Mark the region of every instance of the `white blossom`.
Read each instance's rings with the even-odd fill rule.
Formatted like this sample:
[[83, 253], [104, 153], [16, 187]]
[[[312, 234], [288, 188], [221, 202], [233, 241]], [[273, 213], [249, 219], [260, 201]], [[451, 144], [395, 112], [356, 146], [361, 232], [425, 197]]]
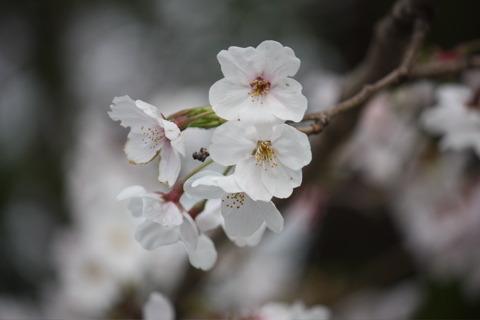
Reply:
[[135, 238], [146, 250], [152, 250], [158, 247], [173, 244], [180, 241], [183, 243], [188, 254], [190, 263], [195, 267], [205, 270], [211, 269], [216, 261], [217, 255], [214, 245], [211, 239], [199, 231], [193, 219], [181, 208], [177, 204], [162, 198], [162, 194], [150, 193], [140, 186], [133, 186], [127, 188], [118, 195], [117, 200], [130, 200], [129, 208], [133, 216], [138, 217], [144, 217], [145, 219], [137, 228], [135, 234]]
[[264, 41], [257, 48], [249, 47], [245, 48], [231, 47], [227, 50], [222, 50], [217, 57], [220, 63], [225, 78], [218, 81], [210, 88], [209, 95], [210, 104], [217, 115], [228, 120], [245, 120], [280, 121], [291, 120], [297, 122], [302, 119], [307, 107], [307, 100], [302, 93], [302, 85], [292, 78], [300, 68], [300, 60], [295, 55], [291, 48], [286, 47], [275, 41]]
[[[266, 226], [274, 232], [280, 232], [283, 228], [283, 218], [275, 206], [272, 201], [254, 201], [248, 195], [243, 192], [234, 179], [233, 175], [226, 177], [214, 171], [205, 170], [191, 177], [184, 185], [185, 191], [189, 195], [211, 199], [216, 199], [221, 198], [221, 213], [224, 219], [224, 228], [227, 235], [232, 238], [248, 238], [254, 236], [254, 243], [264, 233], [260, 229]], [[250, 242], [248, 239], [243, 239], [238, 242], [244, 245]]]
[[443, 150], [451, 149], [456, 150], [461, 150], [471, 148], [480, 156], [480, 108], [477, 101], [472, 101], [473, 97], [473, 92], [468, 87], [461, 85], [442, 85], [436, 91], [438, 102], [433, 108], [424, 111], [420, 120], [424, 128], [432, 134], [441, 135], [440, 146]]
[[329, 309], [321, 305], [317, 305], [310, 308], [306, 308], [302, 302], [298, 301], [291, 305], [285, 304], [287, 303], [271, 302], [267, 303], [261, 307], [259, 309], [255, 314], [254, 318], [261, 320], [289, 320], [293, 319], [312, 320], [325, 320], [330, 319], [331, 313]]
[[236, 165], [234, 177], [241, 189], [253, 200], [269, 201], [274, 196], [280, 198], [286, 198], [290, 196], [294, 188], [301, 184], [302, 176], [301, 168], [308, 164], [311, 160], [311, 150], [308, 138], [305, 134], [290, 126], [282, 123], [274, 125], [262, 124], [255, 125], [244, 121], [229, 121], [216, 129], [212, 137], [212, 144], [209, 148], [211, 158], [220, 164], [225, 166]]
[[143, 307], [143, 316], [145, 320], [175, 320], [175, 311], [172, 304], [169, 299], [162, 294], [158, 292], [152, 292], [149, 297], [148, 301]]
[[180, 171], [181, 163], [179, 154], [185, 156], [185, 141], [178, 126], [173, 122], [165, 120], [156, 107], [140, 100], [135, 101], [127, 96], [114, 98], [109, 115], [115, 121], [120, 120], [122, 126], [131, 128], [127, 140], [125, 144], [124, 151], [130, 163], [135, 164], [144, 164], [150, 162], [160, 153], [159, 173], [158, 180], [168, 186], [172, 186], [178, 177]]

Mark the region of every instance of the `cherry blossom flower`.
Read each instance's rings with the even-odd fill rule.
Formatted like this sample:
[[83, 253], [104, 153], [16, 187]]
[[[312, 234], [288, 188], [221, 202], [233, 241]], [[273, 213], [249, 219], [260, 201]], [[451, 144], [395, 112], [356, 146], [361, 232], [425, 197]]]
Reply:
[[309, 309], [308, 310], [302, 302], [298, 301], [290, 305], [285, 303], [275, 302], [271, 302], [267, 303], [261, 307], [259, 309], [252, 318], [263, 320], [288, 320], [293, 319], [316, 320], [325, 320], [330, 319], [331, 311], [327, 308], [321, 305], [317, 305]]
[[[238, 237], [243, 238], [254, 237], [254, 244], [261, 234], [260, 230], [265, 225], [274, 232], [280, 232], [283, 228], [283, 218], [275, 206], [272, 201], [255, 201], [242, 191], [234, 179], [233, 175], [226, 177], [214, 171], [206, 170], [198, 173], [191, 177], [184, 185], [185, 191], [188, 195], [209, 199], [222, 199], [221, 208], [221, 212], [225, 222], [224, 227], [226, 233], [229, 237], [234, 238]], [[251, 242], [247, 239], [243, 239], [238, 242], [245, 245]]]
[[420, 120], [424, 128], [430, 133], [444, 136], [440, 139], [440, 147], [444, 150], [451, 149], [456, 150], [460, 150], [472, 147], [479, 157], [480, 155], [480, 110], [479, 101], [474, 101], [473, 92], [468, 87], [461, 85], [443, 85], [438, 88], [437, 93], [438, 103], [432, 108], [424, 111]]
[[214, 161], [226, 166], [236, 165], [235, 180], [243, 191], [253, 200], [269, 201], [274, 196], [280, 198], [286, 198], [290, 196], [294, 188], [301, 184], [302, 176], [301, 168], [308, 164], [312, 157], [308, 138], [305, 134], [286, 124], [267, 125], [263, 124], [254, 125], [244, 121], [229, 121], [216, 129], [212, 137], [213, 144], [209, 146], [210, 156]]
[[148, 301], [143, 307], [143, 315], [145, 320], [175, 320], [175, 311], [172, 304], [170, 300], [162, 294], [158, 292], [152, 292], [149, 297]]
[[307, 107], [307, 99], [302, 93], [302, 85], [292, 78], [300, 68], [300, 60], [295, 55], [291, 48], [286, 47], [275, 41], [264, 41], [257, 48], [249, 47], [245, 48], [231, 47], [227, 50], [222, 50], [217, 57], [220, 63], [225, 78], [218, 81], [210, 88], [209, 95], [210, 104], [217, 115], [228, 120], [261, 120], [266, 121], [291, 120], [297, 122], [302, 119]]
[[158, 180], [168, 186], [172, 186], [178, 177], [181, 165], [179, 154], [185, 156], [185, 140], [182, 136], [179, 128], [175, 123], [167, 120], [161, 115], [156, 107], [140, 100], [133, 101], [129, 96], [123, 96], [114, 98], [109, 115], [115, 121], [120, 120], [122, 126], [131, 128], [127, 141], [125, 144], [124, 151], [130, 163], [135, 164], [142, 164], [149, 163], [160, 153], [159, 173]]
[[142, 217], [146, 219], [137, 228], [135, 234], [135, 238], [146, 250], [152, 250], [158, 247], [173, 244], [181, 241], [185, 247], [188, 254], [190, 263], [195, 267], [204, 270], [208, 270], [212, 268], [217, 258], [217, 253], [211, 239], [199, 231], [193, 219], [181, 208], [176, 204], [163, 198], [161, 193], [150, 193], [140, 186], [134, 186], [124, 189], [117, 197], [118, 200], [130, 200], [129, 209], [134, 217]]

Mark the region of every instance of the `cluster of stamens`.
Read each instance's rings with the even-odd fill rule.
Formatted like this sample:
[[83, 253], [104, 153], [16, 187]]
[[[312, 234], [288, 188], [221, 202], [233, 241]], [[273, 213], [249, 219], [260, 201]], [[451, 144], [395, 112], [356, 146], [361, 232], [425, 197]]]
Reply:
[[155, 148], [158, 142], [165, 138], [164, 130], [163, 128], [159, 126], [159, 127], [153, 129], [149, 127], [150, 128], [145, 128], [145, 126], [140, 127], [143, 131], [144, 138], [141, 138], [145, 145], [146, 144], [150, 141], [156, 143], [148, 148], [151, 148], [149, 149]]
[[[271, 84], [270, 82], [265, 80], [261, 77], [257, 77], [256, 79], [251, 82], [250, 81], [251, 91], [247, 93], [253, 98], [257, 97], [257, 99], [260, 95], [268, 93], [268, 92], [270, 88]], [[254, 99], [252, 99], [253, 103]]]
[[226, 199], [222, 199], [222, 203], [223, 202], [227, 201], [226, 206], [233, 209], [233, 208], [240, 209], [240, 207], [244, 205], [245, 197], [245, 193], [241, 192], [239, 193], [233, 193], [229, 195], [226, 196]]
[[275, 160], [276, 156], [271, 141], [259, 141], [257, 144], [257, 148], [254, 152], [256, 161], [255, 165], [259, 165], [264, 167], [264, 171], [267, 171], [269, 167], [273, 168], [279, 165], [275, 162]]

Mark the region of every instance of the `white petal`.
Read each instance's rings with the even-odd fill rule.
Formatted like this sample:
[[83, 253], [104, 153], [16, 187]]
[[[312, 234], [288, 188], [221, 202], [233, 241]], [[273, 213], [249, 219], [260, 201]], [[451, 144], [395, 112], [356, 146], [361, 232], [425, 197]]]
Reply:
[[230, 237], [250, 237], [261, 227], [264, 221], [261, 213], [257, 212], [258, 209], [260, 211], [265, 210], [259, 202], [252, 201], [246, 194], [226, 194], [222, 199], [222, 204], [221, 211], [225, 221], [225, 232]]
[[218, 127], [214, 132], [212, 136], [212, 140], [213, 144], [209, 146], [210, 155], [212, 159], [222, 165], [228, 166], [236, 164], [241, 159], [250, 156], [256, 148], [256, 144], [258, 140], [256, 131], [254, 126], [246, 122], [240, 121], [230, 121]]
[[265, 222], [254, 234], [249, 237], [234, 237], [230, 238], [237, 246], [242, 247], [248, 246], [251, 247], [256, 246], [260, 241], [266, 229], [266, 227]]
[[175, 320], [175, 312], [172, 304], [165, 296], [158, 292], [152, 292], [149, 297], [148, 301], [143, 307], [142, 312], [143, 310], [143, 318], [146, 320]]
[[284, 221], [283, 217], [278, 210], [272, 201], [266, 202], [260, 201], [256, 201], [252, 204], [252, 208], [254, 206], [255, 210], [263, 219], [267, 227], [274, 232], [278, 233], [282, 231], [284, 226]]
[[212, 107], [212, 108], [219, 117], [229, 120], [239, 120], [239, 112], [244, 104], [251, 100], [249, 93], [250, 87], [248, 81], [246, 84], [234, 82], [225, 78], [218, 81], [212, 85], [209, 91], [209, 101]]
[[296, 170], [301, 168], [311, 162], [312, 156], [310, 143], [307, 135], [290, 126], [285, 124], [281, 124], [273, 127], [271, 139], [275, 154], [280, 161], [290, 168]]
[[167, 227], [159, 225], [159, 224], [149, 220], [145, 220], [143, 223], [138, 226], [135, 232], [135, 238], [142, 246], [144, 248], [148, 250], [152, 250], [160, 246], [163, 246], [175, 243], [180, 240], [180, 234], [178, 226], [173, 226]]
[[199, 229], [204, 232], [209, 230], [213, 230], [221, 225], [223, 221], [223, 217], [221, 215], [221, 203], [220, 199], [211, 200], [207, 201], [204, 211], [198, 215], [195, 219], [195, 221]]
[[241, 108], [239, 112], [239, 118], [243, 121], [248, 121], [251, 123], [273, 123], [271, 124], [281, 123], [288, 119], [281, 119], [274, 115], [272, 108], [269, 104], [270, 99], [269, 97], [269, 93], [265, 94], [258, 97], [252, 98], [244, 103]]
[[198, 240], [198, 244], [195, 251], [189, 251], [189, 247], [186, 247], [189, 258], [191, 265], [195, 267], [206, 271], [211, 269], [214, 265], [217, 259], [217, 252], [213, 243], [212, 240], [203, 234], [201, 234]]
[[249, 158], [243, 159], [238, 162], [234, 176], [239, 186], [254, 200], [271, 201], [272, 195], [263, 184], [262, 179], [263, 167], [256, 165], [255, 156], [250, 156]]
[[297, 170], [293, 170], [285, 166], [279, 162], [279, 165], [273, 168], [270, 168], [261, 172], [261, 179], [262, 183], [268, 191], [271, 194], [275, 197], [282, 198], [287, 198], [293, 193], [293, 188], [297, 186], [299, 174], [301, 178], [301, 169]]
[[183, 223], [182, 215], [179, 209], [175, 203], [171, 202], [166, 202], [161, 199], [157, 199], [148, 197], [143, 197], [143, 216], [147, 219], [152, 220], [163, 226], [179, 225]]
[[109, 116], [115, 121], [121, 121], [121, 125], [124, 127], [131, 127], [132, 131], [136, 132], [140, 132], [142, 126], [155, 125], [157, 121], [156, 117], [153, 117], [137, 106], [136, 102], [132, 100], [129, 96], [123, 96], [121, 97], [115, 97], [111, 106], [112, 111], [108, 112]]
[[181, 238], [187, 250], [193, 251], [197, 248], [199, 237], [199, 232], [198, 230], [195, 222], [188, 214], [184, 213], [183, 218], [183, 222], [180, 227], [180, 232]]
[[146, 114], [151, 117], [157, 120], [158, 121], [162, 118], [157, 108], [157, 107], [154, 106], [148, 103], [141, 100], [136, 100], [135, 102], [136, 106], [140, 109]]
[[163, 183], [170, 187], [174, 185], [178, 177], [181, 167], [181, 160], [178, 152], [174, 150], [169, 140], [164, 145], [160, 153], [159, 172], [158, 178], [159, 182]]
[[139, 197], [144, 195], [148, 193], [144, 187], [137, 185], [133, 186], [131, 186], [126, 188], [120, 192], [117, 196], [117, 200], [121, 201], [134, 197]]
[[247, 84], [259, 75], [258, 73], [262, 70], [265, 63], [264, 58], [259, 55], [258, 50], [252, 47], [242, 48], [233, 46], [227, 50], [229, 51], [223, 50], [216, 56], [221, 66], [222, 73], [224, 74], [225, 78], [233, 80], [238, 82]]
[[223, 177], [220, 173], [210, 170], [204, 170], [194, 175], [187, 180], [184, 185], [184, 189], [187, 194], [191, 196], [206, 199], [220, 199], [225, 192], [218, 186], [217, 179]]
[[133, 129], [128, 135], [127, 140], [124, 146], [124, 152], [128, 159], [131, 164], [145, 164], [150, 162], [157, 156], [164, 144], [165, 139], [149, 138], [142, 134], [133, 132]]
[[285, 78], [273, 87], [267, 95], [264, 104], [267, 105], [270, 112], [277, 117], [283, 120], [290, 120], [296, 122], [301, 121], [305, 114], [307, 108], [308, 102], [306, 98], [302, 93], [302, 85], [293, 79]]
[[223, 177], [217, 181], [218, 185], [222, 188], [224, 192], [229, 193], [233, 193], [244, 192], [238, 184], [233, 174], [229, 176], [227, 176]]
[[300, 60], [296, 58], [294, 53], [292, 49], [288, 47], [284, 47], [279, 43], [275, 41], [268, 40], [261, 43], [256, 49], [265, 57], [266, 64], [265, 68], [265, 72], [272, 76], [272, 78], [278, 78], [293, 77], [297, 72], [300, 67]]
[[176, 151], [185, 156], [185, 139], [181, 134], [181, 132], [177, 125], [174, 122], [162, 119], [161, 120], [161, 121], [163, 125], [165, 133], [165, 136], [171, 141], [172, 145]]

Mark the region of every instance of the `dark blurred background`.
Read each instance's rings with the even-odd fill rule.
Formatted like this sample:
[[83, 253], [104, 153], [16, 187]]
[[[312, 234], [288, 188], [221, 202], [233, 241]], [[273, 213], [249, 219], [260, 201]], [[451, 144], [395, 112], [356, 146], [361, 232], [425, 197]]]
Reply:
[[[88, 139], [105, 141], [105, 148], [121, 151], [126, 132], [107, 118], [107, 112], [113, 97], [127, 94], [136, 99], [152, 101], [172, 91], [178, 97], [192, 88], [200, 92], [195, 106], [208, 104], [208, 88], [222, 76], [216, 57], [218, 52], [231, 46], [256, 46], [265, 39], [272, 39], [292, 48], [303, 64], [296, 78], [304, 85], [307, 98], [318, 89], [305, 82], [318, 74], [341, 76], [353, 69], [363, 58], [371, 38], [374, 25], [388, 13], [394, 2], [384, 0], [304, 1], [217, 1], [213, 0], [83, 1], [65, 0], [15, 1], [3, 0], [0, 4], [0, 300], [25, 301], [35, 306], [45, 299], [45, 284], [58, 282], [58, 268], [51, 255], [59, 230], [67, 230], [78, 221], [73, 217], [75, 192], [71, 189], [72, 169], [82, 155], [75, 151], [79, 142], [78, 130], [91, 121], [83, 116], [87, 111], [104, 120], [113, 136], [105, 140], [92, 134]], [[422, 298], [414, 314], [419, 318], [479, 318], [480, 314], [478, 301], [465, 298], [456, 279], [433, 280], [421, 273], [409, 253], [402, 245], [402, 238], [386, 207], [381, 202], [368, 217], [352, 209], [324, 207], [317, 234], [310, 245], [303, 271], [311, 303], [322, 303], [332, 307], [346, 295], [356, 290], [389, 287], [405, 279], [423, 279]], [[438, 1], [438, 8], [426, 44], [447, 50], [459, 43], [479, 38], [480, 1], [444, 1]], [[76, 187], [87, 190], [106, 177], [101, 176], [102, 168], [93, 168], [98, 177]], [[311, 280], [312, 271], [319, 282]]]

